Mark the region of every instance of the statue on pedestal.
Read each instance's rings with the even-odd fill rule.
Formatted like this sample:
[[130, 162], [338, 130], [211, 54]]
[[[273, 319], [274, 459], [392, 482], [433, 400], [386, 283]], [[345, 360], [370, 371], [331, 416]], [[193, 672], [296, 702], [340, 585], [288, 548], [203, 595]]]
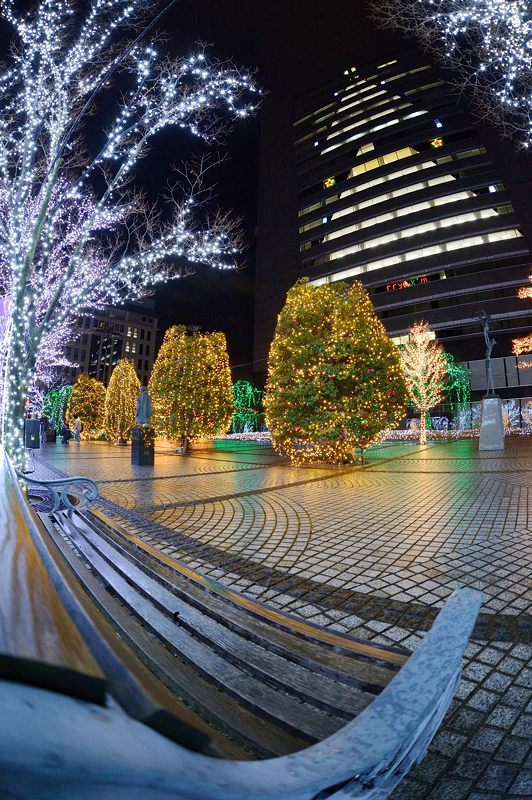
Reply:
[[152, 414], [152, 402], [146, 387], [142, 386], [140, 390], [140, 393], [137, 399], [136, 404], [135, 424], [141, 427], [147, 427]]
[[494, 396], [495, 392], [491, 360], [491, 353], [493, 348], [497, 341], [489, 336], [490, 330], [489, 326], [491, 318], [483, 309], [478, 315], [482, 326], [486, 345], [486, 352], [485, 356], [486, 362], [487, 391], [486, 396]]

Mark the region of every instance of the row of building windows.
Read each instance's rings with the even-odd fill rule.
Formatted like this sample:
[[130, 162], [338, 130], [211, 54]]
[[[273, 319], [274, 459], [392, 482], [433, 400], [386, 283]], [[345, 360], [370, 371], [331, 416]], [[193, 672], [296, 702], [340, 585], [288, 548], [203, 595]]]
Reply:
[[[473, 246], [522, 237], [522, 233], [516, 229], [493, 232], [470, 237], [462, 238], [444, 243], [418, 248], [399, 254], [369, 262], [361, 265], [340, 271], [330, 275], [314, 279], [310, 282], [315, 285], [320, 285], [331, 282], [342, 280], [362, 274], [387, 267], [395, 266], [403, 262], [424, 258], [429, 256]], [[331, 256], [327, 255], [316, 259], [312, 262], [312, 266], [325, 263], [338, 256]]]
[[[131, 342], [127, 341], [125, 347], [125, 353], [137, 354], [137, 342]], [[150, 356], [150, 345], [146, 344], [144, 352], [144, 347], [143, 343], [138, 343], [138, 354], [143, 355]]]
[[[393, 106], [389, 105], [391, 99], [400, 100], [400, 97], [394, 95], [393, 97], [374, 105], [380, 105], [384, 104], [390, 106], [386, 110], [366, 116], [366, 108], [358, 114], [350, 115], [350, 119], [364, 113], [364, 118], [354, 122], [351, 122], [340, 130], [334, 131], [327, 136], [327, 141], [335, 139], [339, 136], [357, 128], [367, 125], [368, 123], [394, 112], [398, 112], [407, 108], [412, 108], [412, 103], [408, 102]], [[345, 139], [341, 144], [351, 141], [351, 139]], [[339, 121], [333, 124], [340, 125]]]
[[[395, 180], [404, 176], [447, 163], [477, 156], [486, 152], [484, 146], [465, 150], [436, 159], [428, 161], [398, 170], [394, 170], [375, 180], [367, 181], [341, 193], [300, 209], [298, 213], [300, 217], [334, 202], [391, 180]], [[349, 172], [348, 179], [351, 180], [364, 173], [393, 162], [419, 153], [411, 147], [405, 147], [354, 166]], [[405, 193], [411, 191], [411, 187], [404, 187], [400, 192]], [[368, 146], [373, 149], [373, 145]]]
[[[455, 193], [403, 207], [396, 210], [367, 219], [336, 232], [328, 234], [324, 239], [327, 241], [349, 233], [356, 230], [360, 230], [386, 221], [395, 218], [416, 213], [423, 210], [477, 197], [477, 193], [469, 190]], [[298, 230], [302, 233], [329, 222], [334, 221], [344, 216], [356, 213], [364, 209], [399, 197], [406, 194], [410, 195], [418, 191], [455, 180], [452, 176], [447, 175], [421, 182], [375, 197], [334, 213], [330, 217], [326, 217], [303, 226]], [[498, 207], [505, 210], [497, 213], [512, 213], [513, 209], [510, 205]], [[500, 191], [502, 185], [488, 186], [490, 192]], [[308, 249], [306, 246], [300, 249]]]
[[[445, 217], [438, 220], [403, 228], [392, 233], [386, 234], [357, 243], [333, 252], [329, 256], [329, 260], [334, 260], [372, 248], [380, 246], [412, 236], [430, 232], [437, 229], [449, 227], [453, 225], [459, 225], [492, 217], [502, 213], [508, 213], [514, 211], [511, 206], [506, 205], [493, 209], [492, 208]], [[324, 242], [353, 233], [367, 226], [371, 226], [378, 221], [390, 220], [394, 216], [390, 213], [347, 227], [322, 238]], [[315, 242], [308, 242], [301, 245], [300, 250], [304, 251], [314, 246]], [[442, 198], [441, 205], [445, 205], [446, 198]]]
[[[378, 87], [370, 81], [377, 80], [380, 76], [376, 74], [349, 85], [343, 90], [342, 103], [351, 100], [356, 97], [360, 98], [358, 102], [340, 108], [341, 113], [360, 102], [366, 102], [371, 97], [364, 97], [365, 93]], [[338, 107], [336, 102], [326, 104], [315, 111], [299, 119], [294, 124], [294, 128], [309, 120], [313, 120], [313, 125], [319, 124], [326, 119], [337, 114]], [[404, 77], [423, 71], [430, 69], [429, 65], [410, 70], [391, 76], [386, 80], [380, 80], [378, 84], [383, 85], [389, 84]], [[406, 95], [415, 93], [419, 91], [441, 85], [443, 81], [436, 81], [432, 84], [405, 92]], [[333, 96], [338, 97], [341, 92], [335, 91]], [[329, 114], [322, 114], [328, 110]]]
[[[321, 150], [321, 155], [324, 155], [344, 145], [355, 141], [371, 133], [375, 133], [382, 130], [398, 124], [401, 122], [423, 115], [427, 115], [429, 111], [423, 110], [415, 111], [403, 116], [394, 118], [383, 123], [365, 129], [359, 133], [353, 135], [344, 140]], [[412, 104], [406, 104], [399, 107], [400, 108], [405, 108]], [[359, 125], [365, 125], [367, 121], [363, 120]], [[387, 114], [396, 109], [391, 109], [385, 113]]]
[[453, 307], [461, 305], [480, 302], [507, 297], [515, 297], [516, 288], [514, 287], [491, 290], [435, 299], [413, 304], [404, 305], [389, 309], [379, 311], [380, 316], [384, 319], [392, 318], [398, 316], [402, 316], [406, 314], [417, 314], [421, 315], [432, 310]]
[[[415, 204], [409, 207], [405, 207], [364, 220], [337, 231], [331, 233], [324, 237], [324, 241], [329, 241], [404, 216], [409, 216], [431, 208], [438, 208], [456, 202], [469, 199], [476, 196], [471, 192], [461, 192]], [[477, 219], [482, 219], [500, 214], [513, 213], [514, 209], [510, 204], [497, 207], [444, 218], [440, 220], [416, 226], [412, 226], [402, 230], [399, 234], [393, 234], [389, 237], [380, 237], [385, 239], [384, 243], [400, 238], [429, 231], [433, 228], [444, 227], [454, 224], [459, 224]], [[363, 249], [368, 246], [374, 246], [366, 242]]]
[[[87, 330], [91, 325], [92, 319], [92, 327], [107, 331], [114, 331], [118, 333], [124, 333], [126, 329], [126, 325], [116, 322], [89, 317], [84, 317], [80, 316], [77, 320], [77, 324], [79, 328], [85, 327]], [[151, 338], [151, 330], [134, 326], [127, 326], [127, 337], [132, 338], [138, 338], [140, 332], [140, 338], [144, 340], [145, 336], [149, 341]], [[150, 317], [147, 321], [151, 324], [153, 321]], [[144, 316], [142, 320], [147, 320]]]

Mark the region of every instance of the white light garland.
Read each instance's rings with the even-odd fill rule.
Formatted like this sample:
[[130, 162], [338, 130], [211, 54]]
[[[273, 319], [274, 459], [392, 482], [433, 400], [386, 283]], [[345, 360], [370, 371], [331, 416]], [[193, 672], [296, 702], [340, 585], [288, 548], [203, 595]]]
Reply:
[[[194, 211], [207, 196], [203, 178], [209, 166], [204, 157], [182, 174], [186, 187], [181, 196], [170, 200], [169, 221], [162, 225], [157, 214], [147, 208], [132, 187], [133, 172], [160, 131], [170, 128], [187, 131], [209, 143], [216, 141], [221, 113], [239, 119], [253, 112], [258, 91], [251, 77], [229, 64], [211, 63], [204, 52], [176, 61], [160, 58], [153, 45], [141, 36], [117, 49], [116, 42], [135, 18], [154, 10], [151, 0], [92, 0], [84, 13], [65, 0], [42, 0], [28, 13], [18, 13], [12, 0], [1, 3], [2, 15], [13, 27], [18, 40], [9, 65], [0, 72], [0, 294], [6, 299], [0, 355], [3, 378], [3, 440], [8, 451], [20, 466], [22, 445], [22, 418], [26, 396], [36, 377], [49, 379], [49, 370], [62, 359], [62, 350], [71, 333], [71, 325], [81, 309], [95, 309], [144, 296], [155, 284], [190, 273], [200, 262], [222, 270], [236, 267], [240, 241], [237, 228], [228, 216], [220, 213], [201, 226], [194, 219]], [[120, 79], [124, 87], [123, 101], [102, 137], [102, 145], [98, 153], [86, 156], [80, 141], [81, 125], [92, 111], [96, 96], [105, 91], [111, 77]]]
[[374, 14], [381, 24], [400, 29], [416, 36], [424, 46], [432, 48], [454, 72], [458, 88], [471, 93], [477, 113], [495, 122], [505, 133], [516, 139], [521, 146], [528, 148], [532, 143], [532, 9], [528, 0], [372, 0]]

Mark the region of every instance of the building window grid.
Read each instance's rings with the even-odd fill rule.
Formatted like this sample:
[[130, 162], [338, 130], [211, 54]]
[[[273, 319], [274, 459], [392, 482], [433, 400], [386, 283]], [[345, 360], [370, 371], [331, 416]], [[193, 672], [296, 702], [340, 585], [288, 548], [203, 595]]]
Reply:
[[[419, 191], [456, 180], [452, 175], [444, 175], [404, 187], [369, 199], [352, 206], [336, 211], [327, 218], [328, 221], [334, 221], [344, 216], [359, 212], [364, 209], [395, 199], [406, 194], [410, 195]], [[475, 190], [465, 190], [461, 192], [428, 201], [429, 205], [439, 205], [443, 203], [478, 196]], [[299, 227], [299, 234], [306, 232], [322, 225], [324, 217]], [[391, 212], [395, 217], [410, 213], [421, 203]], [[499, 192], [504, 189], [503, 184], [498, 184], [496, 188]], [[488, 184], [485, 184], [476, 188], [487, 188]], [[368, 227], [367, 223], [362, 227]]]
[[[336, 272], [328, 276], [317, 278], [310, 281], [313, 285], [320, 285], [345, 279], [387, 267], [396, 266], [401, 263], [467, 247], [515, 238], [522, 237], [522, 233], [517, 229], [509, 229], [460, 239], [416, 249]], [[332, 258], [327, 256], [314, 261], [314, 266], [329, 262]]]
[[[361, 242], [345, 250], [337, 251], [341, 255], [331, 254], [330, 259], [339, 258], [348, 254], [394, 241], [417, 234], [425, 233], [431, 230], [474, 221], [514, 212], [513, 206], [507, 205], [478, 210], [450, 216], [406, 228]], [[465, 193], [465, 198], [460, 196], [461, 192], [454, 195], [450, 195], [431, 201], [427, 201], [364, 220], [328, 234], [321, 239], [319, 243], [333, 241], [337, 239], [406, 215], [410, 216], [421, 211], [436, 207], [444, 206], [448, 203], [471, 198]], [[300, 244], [300, 252], [311, 250], [315, 243], [311, 241]]]
[[[471, 192], [460, 192], [404, 207], [355, 223], [326, 235], [323, 240], [327, 242], [362, 230], [367, 229], [404, 216], [410, 216], [432, 208], [444, 207], [455, 202], [472, 199], [478, 196]], [[433, 227], [442, 227], [504, 214], [513, 213], [514, 209], [511, 205], [504, 205], [475, 211], [443, 218], [439, 220], [417, 226], [411, 226], [400, 235], [393, 235], [393, 239], [428, 231]]]
[[[472, 148], [452, 154], [390, 172], [376, 179], [359, 184], [352, 188], [344, 190], [341, 194], [342, 199], [386, 182], [404, 177], [411, 174], [458, 160], [469, 158], [486, 153], [486, 149], [482, 147]], [[398, 151], [393, 151], [375, 159], [371, 159], [353, 167], [350, 172], [348, 180], [352, 180], [356, 176], [376, 169], [394, 161], [403, 159], [413, 155], [419, 155], [419, 152], [410, 147], [405, 147]], [[327, 205], [337, 202], [341, 197], [336, 193], [335, 195], [303, 208], [299, 210], [298, 216], [304, 216]], [[408, 187], [404, 187], [407, 192]]]

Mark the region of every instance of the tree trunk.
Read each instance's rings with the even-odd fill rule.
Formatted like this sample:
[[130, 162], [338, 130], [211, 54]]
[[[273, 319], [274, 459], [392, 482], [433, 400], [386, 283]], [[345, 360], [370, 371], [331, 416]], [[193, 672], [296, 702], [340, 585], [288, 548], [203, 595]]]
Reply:
[[420, 435], [419, 444], [425, 445], [427, 440], [426, 429], [426, 413], [425, 409], [421, 409], [420, 418]]
[[32, 378], [35, 359], [28, 359], [24, 348], [20, 343], [23, 336], [23, 324], [20, 320], [17, 326], [15, 316], [12, 322], [11, 341], [7, 353], [3, 391], [2, 441], [6, 451], [12, 461], [15, 468], [21, 470], [25, 468], [24, 435], [24, 425], [25, 405], [28, 387]]

